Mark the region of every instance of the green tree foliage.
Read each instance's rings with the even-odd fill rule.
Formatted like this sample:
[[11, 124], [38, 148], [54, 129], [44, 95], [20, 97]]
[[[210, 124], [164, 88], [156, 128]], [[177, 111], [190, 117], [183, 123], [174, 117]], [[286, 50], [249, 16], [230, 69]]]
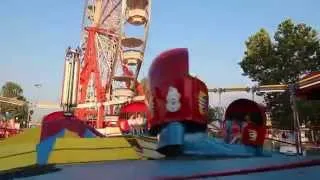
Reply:
[[17, 83], [12, 82], [8, 81], [10, 82], [6, 82], [6, 84], [2, 86], [1, 92], [2, 96], [6, 97], [15, 98], [22, 98], [23, 90]]
[[[278, 25], [278, 27], [274, 35], [274, 40], [271, 40], [270, 36], [266, 30], [262, 29], [250, 37], [246, 42], [246, 47], [245, 56], [239, 64], [243, 70], [243, 75], [247, 76], [251, 79], [255, 81], [260, 85], [265, 84], [285, 84], [297, 82], [301, 76], [307, 73], [320, 70], [320, 43], [317, 32], [312, 27], [305, 24], [295, 24], [292, 20], [288, 19]], [[277, 123], [283, 127], [289, 127], [293, 125], [289, 123], [292, 120], [292, 114], [289, 105], [289, 97], [288, 93], [269, 93], [265, 95], [266, 102], [271, 111], [273, 120], [278, 121]], [[302, 112], [304, 108], [301, 106], [307, 106], [306, 103], [301, 103], [300, 108]]]
[[[9, 112], [13, 117], [11, 118], [17, 118], [21, 124], [28, 119], [28, 106], [27, 104], [23, 106], [18, 106], [6, 103], [0, 103], [0, 109], [1, 109], [0, 113], [2, 114], [6, 114], [6, 112]], [[1, 91], [1, 96], [6, 97], [19, 99], [18, 100], [26, 101], [26, 99], [23, 95], [23, 90], [19, 84], [12, 82], [7, 82], [2, 86]]]
[[212, 121], [221, 120], [223, 116], [224, 112], [223, 108], [219, 107], [215, 107], [209, 106], [208, 111], [208, 117], [209, 119], [208, 120], [210, 124]]
[[320, 101], [308, 101], [300, 100], [297, 102], [297, 106], [300, 111], [300, 113], [299, 115], [303, 118], [304, 122], [308, 125], [320, 125]]

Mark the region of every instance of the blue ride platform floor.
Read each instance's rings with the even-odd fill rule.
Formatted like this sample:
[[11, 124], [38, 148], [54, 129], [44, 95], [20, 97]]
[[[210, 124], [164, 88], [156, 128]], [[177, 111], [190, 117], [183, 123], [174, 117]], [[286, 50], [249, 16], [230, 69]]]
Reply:
[[[272, 157], [240, 158], [212, 160], [209, 159], [205, 160], [201, 159], [185, 160], [142, 160], [120, 161], [113, 161], [98, 163], [79, 164], [58, 166], [57, 167], [62, 169], [56, 172], [24, 178], [20, 179], [33, 180], [55, 180], [59, 179], [92, 180], [109, 179], [113, 180], [128, 179], [136, 179], [140, 180], [151, 179], [157, 179], [158, 177], [179, 176], [187, 176], [202, 173], [208, 173], [235, 170], [247, 168], [255, 168], [265, 166], [277, 165], [296, 162], [298, 161], [316, 159], [320, 159], [319, 156], [304, 157], [288, 156], [274, 156]], [[253, 179], [270, 180], [274, 180], [286, 178], [287, 179], [319, 179], [320, 175], [320, 166], [311, 166], [313, 167], [290, 169], [292, 170], [285, 170], [257, 173], [253, 173], [244, 175], [222, 176], [207, 179], [231, 180], [232, 179], [249, 180]]]

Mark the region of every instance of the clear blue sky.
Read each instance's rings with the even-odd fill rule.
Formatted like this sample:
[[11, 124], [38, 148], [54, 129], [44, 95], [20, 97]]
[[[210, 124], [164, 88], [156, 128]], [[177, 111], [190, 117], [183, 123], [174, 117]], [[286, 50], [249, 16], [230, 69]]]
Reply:
[[[249, 80], [241, 75], [241, 70], [237, 63], [241, 60], [244, 50], [244, 41], [253, 33], [263, 27], [271, 32], [276, 28], [277, 24], [286, 18], [291, 18], [295, 21], [310, 24], [319, 29], [320, 11], [320, 0], [267, 0], [263, 1], [253, 0], [225, 0], [221, 1], [209, 0], [153, 0], [152, 19], [145, 60], [141, 75], [146, 75], [150, 63], [155, 56], [164, 50], [177, 47], [189, 47], [191, 71], [207, 82], [208, 86], [229, 86], [250, 84]], [[25, 90], [25, 94], [28, 98], [45, 100], [58, 102], [61, 90], [63, 66], [65, 49], [70, 45], [74, 46], [78, 45], [80, 37], [80, 29], [84, 0], [1, 0], [0, 11], [0, 85], [9, 80], [19, 82]], [[43, 87], [39, 90], [32, 86], [36, 83], [42, 83]]]

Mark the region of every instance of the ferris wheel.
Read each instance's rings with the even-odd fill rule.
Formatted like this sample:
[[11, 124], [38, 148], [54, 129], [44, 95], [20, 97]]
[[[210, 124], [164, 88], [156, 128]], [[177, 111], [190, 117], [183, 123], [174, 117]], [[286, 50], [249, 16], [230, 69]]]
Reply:
[[106, 115], [112, 113], [114, 106], [123, 102], [127, 101], [135, 96], [135, 85], [144, 57], [151, 13], [151, 0], [87, 0], [85, 4], [84, 11], [81, 40], [79, 52], [79, 69], [76, 88], [77, 90], [77, 102], [76, 115], [91, 124], [95, 127], [102, 128]]

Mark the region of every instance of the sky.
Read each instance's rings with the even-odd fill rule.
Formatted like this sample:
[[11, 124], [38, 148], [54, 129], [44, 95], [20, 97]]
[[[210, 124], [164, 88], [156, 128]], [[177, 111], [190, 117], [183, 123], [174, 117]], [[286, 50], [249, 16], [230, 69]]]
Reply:
[[[320, 0], [269, 0], [265, 1], [249, 0], [225, 0], [221, 1], [209, 0], [152, 0], [152, 16], [144, 62], [140, 75], [145, 76], [154, 57], [163, 51], [171, 48], [184, 47], [189, 49], [190, 61], [190, 71], [206, 82], [208, 87], [226, 87], [250, 85], [253, 83], [246, 77], [242, 76], [242, 71], [237, 63], [242, 59], [245, 49], [244, 43], [250, 36], [261, 28], [265, 28], [272, 34], [280, 22], [287, 18], [291, 18], [296, 22], [300, 22], [308, 24], [319, 30], [320, 26], [319, 20], [320, 16]], [[69, 46], [79, 46], [84, 0], [1, 0], [0, 11], [0, 86], [7, 81], [13, 81], [18, 83], [23, 87], [25, 96], [31, 100], [51, 102], [59, 102], [62, 82], [65, 49]], [[224, 94], [222, 100], [224, 104], [239, 96], [249, 96], [245, 94]], [[39, 83], [43, 84], [40, 89], [33, 86]], [[213, 96], [213, 103], [217, 103], [217, 96]]]

